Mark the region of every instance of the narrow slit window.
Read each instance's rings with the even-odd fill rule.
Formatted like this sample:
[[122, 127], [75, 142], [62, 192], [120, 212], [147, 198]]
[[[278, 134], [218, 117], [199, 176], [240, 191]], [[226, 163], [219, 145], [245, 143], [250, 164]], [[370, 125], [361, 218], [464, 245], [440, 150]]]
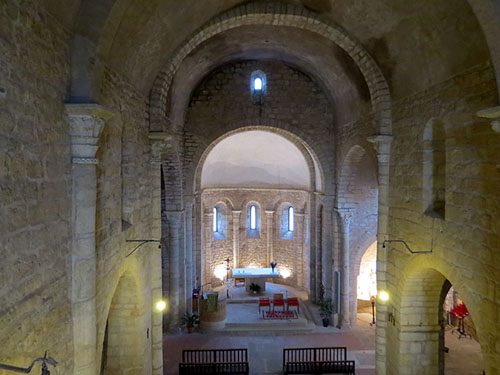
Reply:
[[213, 210], [213, 223], [212, 221], [213, 228], [213, 232], [217, 232], [218, 230], [218, 211], [216, 207], [214, 207]]
[[289, 207], [288, 212], [288, 230], [291, 232], [295, 231], [294, 230], [294, 211], [293, 207]]
[[250, 229], [255, 230], [256, 228], [256, 208], [253, 204], [250, 209]]

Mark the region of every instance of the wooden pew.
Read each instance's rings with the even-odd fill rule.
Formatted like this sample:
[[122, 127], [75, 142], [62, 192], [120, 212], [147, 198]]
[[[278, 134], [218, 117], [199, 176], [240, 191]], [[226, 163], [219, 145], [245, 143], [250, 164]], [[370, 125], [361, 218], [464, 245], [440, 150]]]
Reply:
[[283, 371], [285, 375], [292, 374], [338, 374], [355, 375], [355, 362], [347, 360], [347, 349], [344, 347], [324, 347], [322, 348], [287, 348], [283, 349]]
[[179, 365], [179, 375], [216, 374], [240, 374], [249, 375], [248, 353], [247, 349], [207, 349], [205, 350], [183, 350], [182, 357], [182, 361]]

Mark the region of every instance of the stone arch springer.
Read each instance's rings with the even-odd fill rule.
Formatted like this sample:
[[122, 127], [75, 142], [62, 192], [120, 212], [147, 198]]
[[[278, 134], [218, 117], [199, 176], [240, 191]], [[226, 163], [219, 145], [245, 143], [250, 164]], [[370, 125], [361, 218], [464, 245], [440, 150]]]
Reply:
[[268, 3], [251, 3], [234, 8], [214, 18], [198, 30], [177, 50], [176, 54], [172, 57], [164, 70], [158, 74], [150, 94], [150, 131], [164, 131], [163, 126], [167, 111], [166, 107], [170, 88], [177, 70], [183, 61], [190, 53], [204, 42], [214, 36], [228, 30], [243, 26], [267, 25], [292, 27], [315, 33], [324, 37], [336, 44], [350, 56], [359, 68], [368, 86], [373, 107], [373, 111], [376, 115], [379, 123], [379, 134], [386, 135], [392, 135], [392, 124], [391, 101], [389, 86], [379, 67], [373, 58], [360, 43], [339, 25], [330, 20], [325, 20], [317, 14], [309, 10], [292, 5], [278, 2]]

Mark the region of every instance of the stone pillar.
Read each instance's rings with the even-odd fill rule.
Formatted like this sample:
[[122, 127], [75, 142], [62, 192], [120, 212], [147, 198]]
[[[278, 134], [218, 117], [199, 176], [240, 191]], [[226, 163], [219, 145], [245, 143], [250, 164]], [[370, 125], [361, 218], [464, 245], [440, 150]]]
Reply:
[[167, 290], [169, 310], [165, 317], [168, 328], [172, 329], [176, 327], [178, 318], [184, 313], [185, 306], [185, 302], [182, 298], [184, 285], [183, 280], [184, 269], [183, 252], [183, 244], [184, 212], [181, 210], [177, 211], [167, 211], [164, 213], [166, 234], [166, 248], [161, 250], [166, 252], [166, 256], [167, 262], [165, 266], [168, 271], [167, 275], [168, 283], [164, 283], [164, 294]]
[[[383, 242], [388, 239], [389, 201], [390, 153], [392, 139], [392, 135], [378, 135], [368, 138], [369, 142], [373, 143], [376, 150], [378, 159], [379, 193], [378, 216], [377, 243], [377, 289], [382, 290], [387, 289], [387, 249], [382, 246]], [[387, 308], [388, 304], [378, 302], [376, 316], [376, 340], [377, 344], [376, 357], [376, 367], [377, 375], [383, 375], [387, 374], [387, 318], [388, 313]]]
[[344, 210], [338, 209], [337, 213], [341, 220], [342, 230], [342, 247], [340, 259], [341, 259], [341, 305], [339, 321], [339, 328], [345, 327], [348, 328], [351, 326], [350, 301], [350, 226], [352, 219], [352, 212], [348, 210]]
[[192, 302], [191, 293], [194, 285], [195, 261], [193, 247], [193, 240], [194, 236], [193, 231], [193, 227], [194, 221], [193, 216], [195, 197], [193, 196], [184, 196], [185, 206], [185, 234], [184, 238], [185, 244], [184, 248], [185, 252], [185, 258], [184, 293], [184, 298], [187, 311], [192, 311]]
[[[150, 133], [149, 137], [150, 139], [152, 152], [151, 163], [152, 199], [152, 226], [151, 231], [152, 239], [161, 239], [161, 245], [164, 246], [165, 244], [161, 231], [162, 227], [161, 204], [161, 182], [162, 154], [165, 149], [166, 133]], [[163, 313], [153, 309], [151, 334], [152, 340], [152, 375], [163, 375], [163, 349], [162, 345], [163, 331]], [[162, 263], [161, 248], [153, 247], [148, 252], [150, 260], [150, 268], [151, 272], [150, 277], [152, 301], [154, 305], [159, 300], [163, 298], [162, 281]]]
[[324, 286], [324, 299], [330, 299], [334, 300], [334, 284], [333, 280], [334, 268], [333, 239], [333, 222], [334, 200], [334, 196], [325, 196], [323, 199], [322, 247], [322, 282]]
[[265, 210], [266, 216], [267, 234], [266, 238], [267, 258], [267, 263], [266, 267], [269, 267], [270, 262], [274, 260], [273, 257], [274, 257], [273, 250], [273, 223], [274, 211], [270, 210]]
[[240, 216], [242, 211], [240, 210], [233, 210], [232, 212], [233, 234], [233, 268], [238, 268], [239, 254], [240, 222]]
[[66, 104], [72, 148], [72, 306], [73, 328], [74, 374], [83, 375], [95, 375], [97, 371], [96, 355], [97, 341], [96, 312], [96, 253], [95, 230], [97, 185], [96, 176], [96, 166], [99, 160], [95, 158], [98, 147], [99, 137], [106, 121], [113, 115], [110, 111], [101, 106], [94, 104]]

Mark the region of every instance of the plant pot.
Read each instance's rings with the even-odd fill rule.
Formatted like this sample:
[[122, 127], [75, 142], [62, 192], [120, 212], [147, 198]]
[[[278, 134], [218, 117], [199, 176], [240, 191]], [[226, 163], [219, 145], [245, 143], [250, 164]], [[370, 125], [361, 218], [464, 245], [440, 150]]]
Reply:
[[329, 325], [329, 318], [324, 318], [322, 319], [323, 325], [324, 327], [328, 327]]
[[188, 333], [192, 333], [194, 331], [194, 327], [187, 327], [187, 331]]

